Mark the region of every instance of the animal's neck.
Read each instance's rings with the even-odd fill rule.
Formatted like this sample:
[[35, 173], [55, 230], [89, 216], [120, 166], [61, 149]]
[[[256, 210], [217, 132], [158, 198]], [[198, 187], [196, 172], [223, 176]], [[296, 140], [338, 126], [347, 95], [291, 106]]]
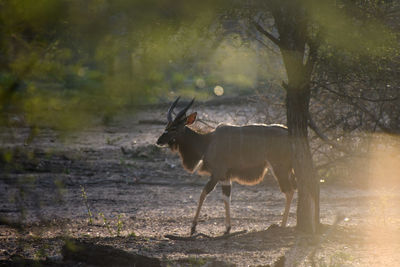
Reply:
[[192, 172], [202, 158], [206, 150], [210, 140], [209, 134], [201, 134], [194, 131], [187, 127], [186, 126], [184, 134], [180, 140], [178, 140], [178, 145], [179, 153], [182, 159], [183, 164], [186, 169]]

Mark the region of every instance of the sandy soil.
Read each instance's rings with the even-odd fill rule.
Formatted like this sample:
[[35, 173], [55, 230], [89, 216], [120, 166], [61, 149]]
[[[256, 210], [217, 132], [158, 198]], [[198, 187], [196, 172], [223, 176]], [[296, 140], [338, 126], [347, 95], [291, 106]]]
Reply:
[[[292, 203], [288, 228], [273, 227], [280, 222], [284, 206], [284, 196], [271, 176], [267, 176], [261, 184], [254, 186], [242, 186], [234, 183], [232, 197], [233, 232], [247, 229], [247, 233], [221, 240], [202, 238], [192, 241], [170, 240], [164, 236], [170, 234], [187, 236], [202, 187], [207, 182], [207, 178], [185, 172], [181, 166], [178, 156], [154, 146], [155, 141], [164, 128], [157, 120], [164, 120], [164, 110], [154, 108], [139, 112], [133, 116], [117, 118], [110, 126], [92, 128], [79, 133], [65, 135], [49, 130], [42, 131], [29, 146], [24, 146], [24, 140], [29, 134], [29, 129], [2, 129], [3, 151], [12, 151], [13, 164], [2, 163], [0, 185], [0, 216], [8, 221], [23, 221], [22, 230], [15, 225], [0, 225], [0, 263], [7, 265], [17, 255], [31, 259], [48, 259], [55, 262], [62, 262], [60, 251], [66, 237], [107, 245], [132, 253], [158, 258], [166, 266], [230, 266], [266, 266], [275, 264], [284, 256], [286, 266], [400, 266], [400, 200], [399, 187], [392, 186], [385, 188], [357, 188], [331, 184], [321, 184], [321, 221], [324, 225], [322, 235], [314, 237], [297, 232], [294, 228], [296, 216], [296, 197]], [[203, 207], [197, 231], [212, 236], [221, 236], [224, 230], [224, 209], [220, 190], [218, 186], [208, 197]], [[200, 118], [213, 125], [214, 121], [234, 122], [238, 123], [259, 122], [262, 118], [244, 115], [256, 113], [257, 107], [219, 106], [198, 107]]]

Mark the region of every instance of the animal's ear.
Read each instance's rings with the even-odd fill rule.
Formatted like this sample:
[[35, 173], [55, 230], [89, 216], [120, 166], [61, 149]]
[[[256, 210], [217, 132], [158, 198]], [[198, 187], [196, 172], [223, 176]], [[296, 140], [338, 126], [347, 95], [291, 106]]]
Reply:
[[193, 113], [188, 116], [187, 115], [186, 122], [185, 124], [187, 125], [190, 125], [194, 123], [196, 119], [197, 113], [198, 112], [195, 112]]

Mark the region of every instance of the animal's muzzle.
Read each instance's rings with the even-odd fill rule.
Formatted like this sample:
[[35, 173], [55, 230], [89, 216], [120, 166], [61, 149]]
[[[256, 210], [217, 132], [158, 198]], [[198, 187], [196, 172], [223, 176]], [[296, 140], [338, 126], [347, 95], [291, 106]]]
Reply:
[[158, 139], [156, 143], [156, 145], [160, 146], [164, 146], [168, 144], [168, 141], [166, 136], [164, 135], [166, 134], [162, 134]]
[[161, 137], [159, 138], [158, 139], [156, 143], [157, 146], [161, 146], [166, 145], [161, 141]]

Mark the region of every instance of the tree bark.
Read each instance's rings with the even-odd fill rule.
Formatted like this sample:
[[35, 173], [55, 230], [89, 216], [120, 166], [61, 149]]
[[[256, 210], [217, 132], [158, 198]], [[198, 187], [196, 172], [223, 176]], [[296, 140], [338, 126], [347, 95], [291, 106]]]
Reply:
[[297, 223], [297, 228], [302, 231], [309, 233], [316, 233], [318, 229], [320, 221], [319, 216], [319, 184], [316, 178], [308, 140], [308, 130], [307, 126], [308, 122], [309, 88], [295, 87], [289, 82], [287, 89], [287, 121], [292, 150], [292, 161], [298, 183]]

